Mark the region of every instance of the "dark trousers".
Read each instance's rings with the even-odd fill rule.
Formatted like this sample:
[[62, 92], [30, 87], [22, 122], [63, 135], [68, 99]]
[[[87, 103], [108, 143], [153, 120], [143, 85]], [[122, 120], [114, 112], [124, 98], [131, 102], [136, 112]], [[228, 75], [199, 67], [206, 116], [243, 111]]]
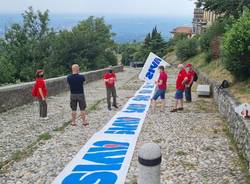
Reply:
[[185, 98], [187, 102], [191, 102], [192, 100], [192, 93], [191, 95], [192, 91], [191, 93], [192, 89], [192, 85], [194, 84], [191, 84], [190, 87], [186, 87], [185, 92]]
[[45, 100], [39, 99], [38, 98], [39, 103], [39, 107], [40, 117], [47, 117], [47, 102]]
[[116, 92], [116, 88], [114, 87], [110, 88], [106, 88], [107, 92], [107, 100], [108, 108], [111, 108], [111, 95], [113, 98], [113, 105], [117, 105], [116, 100], [117, 95]]

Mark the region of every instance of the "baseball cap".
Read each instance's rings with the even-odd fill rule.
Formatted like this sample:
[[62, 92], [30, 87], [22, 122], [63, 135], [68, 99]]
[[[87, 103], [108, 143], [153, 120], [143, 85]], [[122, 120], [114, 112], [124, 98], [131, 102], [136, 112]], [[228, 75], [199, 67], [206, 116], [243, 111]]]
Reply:
[[184, 68], [184, 65], [182, 64], [178, 64], [178, 66], [176, 67], [180, 68]]
[[40, 69], [36, 71], [36, 75], [40, 75], [39, 74], [44, 72], [44, 71]]

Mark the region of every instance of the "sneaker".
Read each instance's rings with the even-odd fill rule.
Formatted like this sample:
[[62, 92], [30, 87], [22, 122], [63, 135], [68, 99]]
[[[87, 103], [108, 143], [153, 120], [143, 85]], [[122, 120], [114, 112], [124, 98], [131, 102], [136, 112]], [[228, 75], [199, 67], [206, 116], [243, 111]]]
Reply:
[[117, 105], [113, 105], [113, 107], [118, 108], [118, 106]]
[[40, 120], [48, 120], [50, 118], [46, 117], [40, 117]]
[[185, 109], [183, 108], [177, 108], [177, 110], [182, 111]]
[[111, 107], [108, 107], [108, 110], [111, 111], [112, 110]]
[[90, 124], [87, 122], [83, 122], [82, 125], [84, 126], [88, 126]]
[[174, 109], [169, 112], [177, 112], [177, 109]]

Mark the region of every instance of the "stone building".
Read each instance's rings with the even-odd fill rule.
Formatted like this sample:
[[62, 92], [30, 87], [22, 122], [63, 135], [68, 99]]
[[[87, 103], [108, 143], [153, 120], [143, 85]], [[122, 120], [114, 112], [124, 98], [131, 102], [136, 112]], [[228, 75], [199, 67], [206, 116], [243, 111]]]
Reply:
[[203, 32], [207, 29], [207, 27], [211, 26], [216, 20], [219, 16], [219, 15], [214, 12], [210, 11], [206, 11], [202, 9], [198, 8], [195, 8], [194, 10], [193, 27], [193, 35], [201, 34]]
[[194, 10], [194, 16], [192, 24], [193, 22], [193, 29], [192, 31], [194, 35], [199, 34], [201, 34], [202, 30], [202, 25], [207, 23], [205, 22], [204, 21], [204, 10], [197, 8], [195, 9]]

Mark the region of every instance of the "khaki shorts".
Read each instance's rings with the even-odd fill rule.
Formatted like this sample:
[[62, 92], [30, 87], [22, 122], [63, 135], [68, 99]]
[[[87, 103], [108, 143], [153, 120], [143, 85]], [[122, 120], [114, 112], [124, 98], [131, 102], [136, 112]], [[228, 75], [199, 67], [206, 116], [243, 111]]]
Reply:
[[85, 96], [84, 94], [71, 94], [70, 99], [70, 106], [72, 110], [72, 111], [76, 111], [77, 109], [77, 104], [79, 104], [79, 107], [81, 111], [84, 111], [86, 109], [86, 105]]

